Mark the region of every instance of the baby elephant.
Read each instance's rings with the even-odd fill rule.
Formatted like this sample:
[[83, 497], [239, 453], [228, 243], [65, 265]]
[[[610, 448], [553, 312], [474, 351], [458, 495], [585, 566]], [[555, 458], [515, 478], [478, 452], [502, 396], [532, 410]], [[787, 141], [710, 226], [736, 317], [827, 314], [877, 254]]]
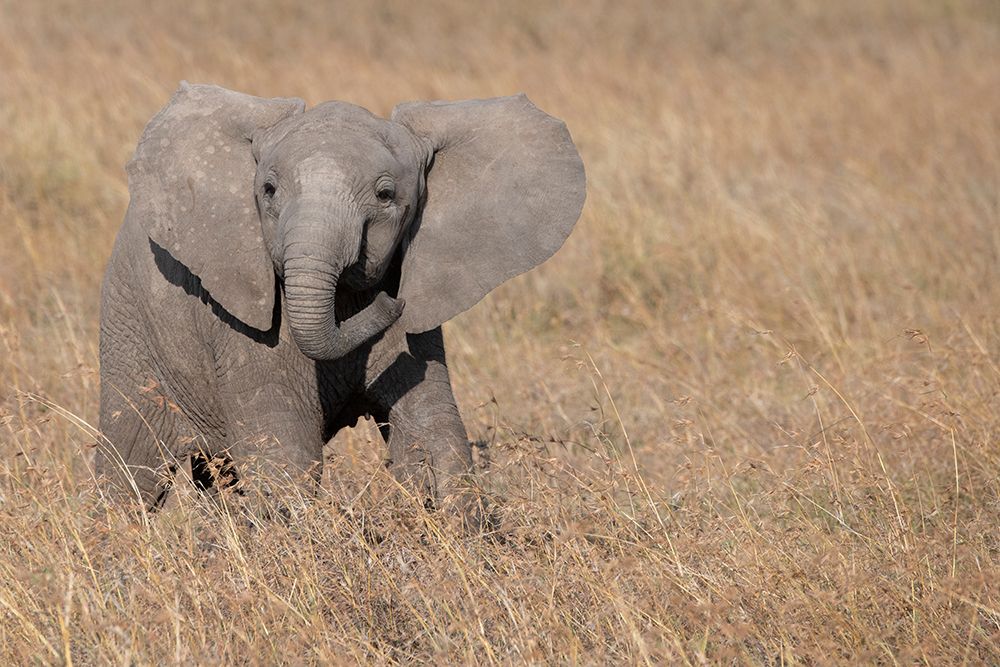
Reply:
[[205, 487], [219, 481], [207, 461], [224, 460], [243, 485], [301, 476], [316, 481], [321, 473], [323, 444], [341, 428], [368, 414], [380, 424], [394, 473], [438, 507], [457, 497], [471, 465], [470, 448], [450, 384], [440, 324], [473, 305], [502, 282], [543, 262], [560, 247], [579, 217], [585, 197], [584, 167], [564, 124], [536, 108], [525, 96], [454, 102], [415, 102], [398, 105], [388, 121], [347, 102], [326, 102], [308, 110], [299, 99], [263, 99], [212, 86], [182, 84], [169, 103], [149, 123], [127, 168], [131, 200], [103, 282], [100, 349], [102, 442], [97, 451], [97, 472], [153, 509], [165, 500], [175, 468], [190, 459], [195, 480]]

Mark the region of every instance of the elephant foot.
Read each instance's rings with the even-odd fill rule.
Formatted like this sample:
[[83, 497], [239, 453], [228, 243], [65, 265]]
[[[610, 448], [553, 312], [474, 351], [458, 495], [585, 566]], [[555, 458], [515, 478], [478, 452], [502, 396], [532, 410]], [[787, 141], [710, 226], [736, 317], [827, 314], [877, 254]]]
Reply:
[[[415, 444], [408, 447], [405, 452], [393, 451], [394, 456], [387, 462], [387, 466], [397, 480], [410, 490], [426, 511], [438, 511], [450, 520], [458, 521], [463, 530], [478, 530], [483, 524], [483, 498], [477, 491], [472, 473], [460, 458], [435, 456], [433, 451]], [[442, 458], [452, 463], [446, 466], [439, 463]]]

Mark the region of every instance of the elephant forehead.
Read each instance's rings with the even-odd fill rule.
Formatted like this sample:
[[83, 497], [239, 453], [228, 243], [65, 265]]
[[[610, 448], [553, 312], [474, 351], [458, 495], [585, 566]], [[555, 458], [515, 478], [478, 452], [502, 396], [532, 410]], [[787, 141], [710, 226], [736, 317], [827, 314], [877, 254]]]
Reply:
[[313, 155], [302, 160], [297, 167], [298, 181], [305, 190], [311, 187], [324, 188], [352, 188], [355, 178], [347, 167], [334, 158], [322, 155]]

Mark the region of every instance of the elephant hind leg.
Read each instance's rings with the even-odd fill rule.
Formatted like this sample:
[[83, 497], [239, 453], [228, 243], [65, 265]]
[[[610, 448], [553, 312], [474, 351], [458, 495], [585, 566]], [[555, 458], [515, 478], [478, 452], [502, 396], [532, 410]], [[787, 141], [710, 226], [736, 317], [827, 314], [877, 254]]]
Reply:
[[100, 424], [103, 436], [98, 444], [95, 460], [95, 471], [103, 489], [115, 500], [124, 501], [129, 499], [137, 501], [150, 510], [159, 508], [165, 502], [180, 462], [178, 455], [186, 455], [184, 443], [193, 441], [186, 426], [187, 422], [173, 403], [155, 390], [153, 379], [140, 374], [123, 381], [110, 374], [102, 378]]

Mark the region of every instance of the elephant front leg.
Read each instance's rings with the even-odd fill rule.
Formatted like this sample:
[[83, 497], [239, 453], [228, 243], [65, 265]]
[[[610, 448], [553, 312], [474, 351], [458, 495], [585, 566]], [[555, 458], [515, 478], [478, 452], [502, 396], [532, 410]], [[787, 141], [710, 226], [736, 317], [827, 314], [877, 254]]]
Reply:
[[472, 465], [471, 448], [454, 398], [444, 354], [443, 342], [440, 329], [422, 334], [405, 336], [406, 344], [387, 367], [368, 388], [369, 396], [379, 408], [375, 414], [388, 445], [391, 469], [397, 478], [408, 483], [423, 495], [427, 505], [452, 509], [465, 514], [470, 508], [470, 495], [467, 490]]
[[300, 368], [293, 363], [264, 363], [252, 358], [251, 362], [227, 367], [220, 374], [220, 392], [224, 409], [228, 445], [226, 453], [232, 463], [236, 478], [236, 488], [241, 492], [243, 504], [253, 508], [259, 504], [283, 503], [282, 496], [304, 492], [310, 496], [317, 490], [322, 470], [322, 417], [315, 385], [315, 369], [311, 366]]

